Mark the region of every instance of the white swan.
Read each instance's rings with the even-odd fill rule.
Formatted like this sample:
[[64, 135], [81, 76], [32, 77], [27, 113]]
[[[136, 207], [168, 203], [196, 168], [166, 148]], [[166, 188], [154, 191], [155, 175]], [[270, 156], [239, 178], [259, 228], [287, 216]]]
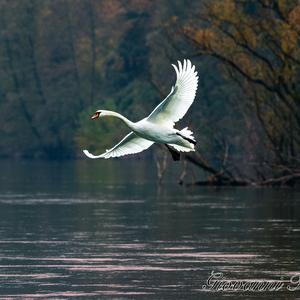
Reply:
[[183, 117], [193, 102], [195, 97], [198, 83], [198, 78], [195, 66], [191, 64], [190, 60], [184, 60], [183, 64], [178, 60], [178, 66], [172, 65], [176, 72], [177, 77], [175, 86], [173, 86], [169, 94], [152, 112], [149, 116], [137, 122], [132, 122], [123, 116], [115, 112], [104, 110], [98, 110], [90, 118], [94, 120], [100, 117], [111, 116], [121, 119], [132, 131], [127, 135], [116, 145], [102, 154], [96, 156], [92, 154], [87, 150], [83, 150], [84, 154], [92, 159], [117, 157], [140, 152], [149, 148], [154, 142], [166, 145], [171, 153], [174, 160], [178, 160], [180, 158], [178, 151], [184, 152], [195, 151], [194, 146], [196, 142], [191, 131], [187, 127], [181, 130], [174, 129], [175, 123]]

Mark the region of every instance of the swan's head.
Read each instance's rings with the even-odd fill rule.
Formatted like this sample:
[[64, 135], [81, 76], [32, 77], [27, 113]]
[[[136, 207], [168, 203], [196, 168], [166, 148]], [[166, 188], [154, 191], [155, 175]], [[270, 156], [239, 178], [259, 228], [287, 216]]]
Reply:
[[101, 110], [97, 110], [91, 117], [92, 120], [94, 120], [100, 117], [100, 114], [103, 112]]

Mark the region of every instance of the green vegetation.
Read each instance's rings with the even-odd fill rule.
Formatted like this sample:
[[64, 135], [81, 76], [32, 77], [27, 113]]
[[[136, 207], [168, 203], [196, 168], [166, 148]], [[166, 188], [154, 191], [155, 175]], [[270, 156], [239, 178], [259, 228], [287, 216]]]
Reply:
[[[166, 1], [130, 1], [126, 4], [118, 0], [105, 1], [83, 0], [63, 0], [53, 1], [26, 0], [22, 1], [0, 1], [1, 22], [0, 39], [2, 46], [0, 50], [0, 157], [32, 157], [59, 158], [76, 156], [81, 148], [90, 146], [109, 147], [111, 144], [109, 128], [113, 129], [110, 121], [96, 124], [100, 127], [94, 132], [88, 132], [88, 128], [95, 125], [89, 124], [89, 113], [97, 108], [116, 109], [129, 116], [140, 117], [150, 110], [160, 99], [156, 90], [148, 82], [154, 64], [157, 75], [161, 77], [160, 70], [168, 68], [170, 75], [170, 61], [165, 59], [164, 50], [156, 41], [157, 36], [161, 36], [162, 24], [177, 11], [189, 12], [180, 1], [173, 1], [171, 5]], [[122, 133], [114, 132], [117, 139]], [[157, 50], [162, 53], [157, 58]]]

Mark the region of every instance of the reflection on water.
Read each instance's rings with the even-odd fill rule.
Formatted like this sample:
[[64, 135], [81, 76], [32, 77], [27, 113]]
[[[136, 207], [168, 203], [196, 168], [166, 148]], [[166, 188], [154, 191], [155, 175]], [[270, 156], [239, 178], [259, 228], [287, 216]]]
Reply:
[[225, 278], [246, 279], [287, 280], [299, 271], [300, 221], [299, 191], [288, 189], [275, 190], [267, 189], [212, 189], [196, 187], [186, 189], [167, 182], [161, 190], [157, 190], [154, 165], [141, 161], [110, 161], [48, 162], [1, 162], [0, 193], [0, 299], [13, 299], [17, 297], [68, 299], [72, 298], [145, 299], [219, 299], [224, 296], [246, 299], [296, 299], [296, 292], [287, 291], [258, 293], [244, 292], [213, 292], [202, 288], [211, 271], [223, 272]]

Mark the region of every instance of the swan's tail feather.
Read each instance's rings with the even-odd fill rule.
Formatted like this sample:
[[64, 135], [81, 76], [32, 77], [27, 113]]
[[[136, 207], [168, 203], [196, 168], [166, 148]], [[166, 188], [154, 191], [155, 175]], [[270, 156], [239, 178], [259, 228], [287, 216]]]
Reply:
[[188, 147], [186, 147], [181, 145], [173, 144], [167, 144], [172, 147], [176, 150], [180, 152], [186, 152], [195, 151], [194, 146], [192, 143], [190, 148]]
[[193, 132], [186, 127], [181, 130], [176, 132], [176, 134], [180, 136], [187, 141], [192, 144], [194, 145], [192, 146], [196, 145], [196, 141], [194, 137]]
[[195, 145], [196, 143], [196, 141], [193, 135], [193, 132], [192, 131], [187, 128], [189, 127], [185, 127], [185, 128], [179, 131], [178, 134], [182, 137], [189, 141], [191, 143]]

